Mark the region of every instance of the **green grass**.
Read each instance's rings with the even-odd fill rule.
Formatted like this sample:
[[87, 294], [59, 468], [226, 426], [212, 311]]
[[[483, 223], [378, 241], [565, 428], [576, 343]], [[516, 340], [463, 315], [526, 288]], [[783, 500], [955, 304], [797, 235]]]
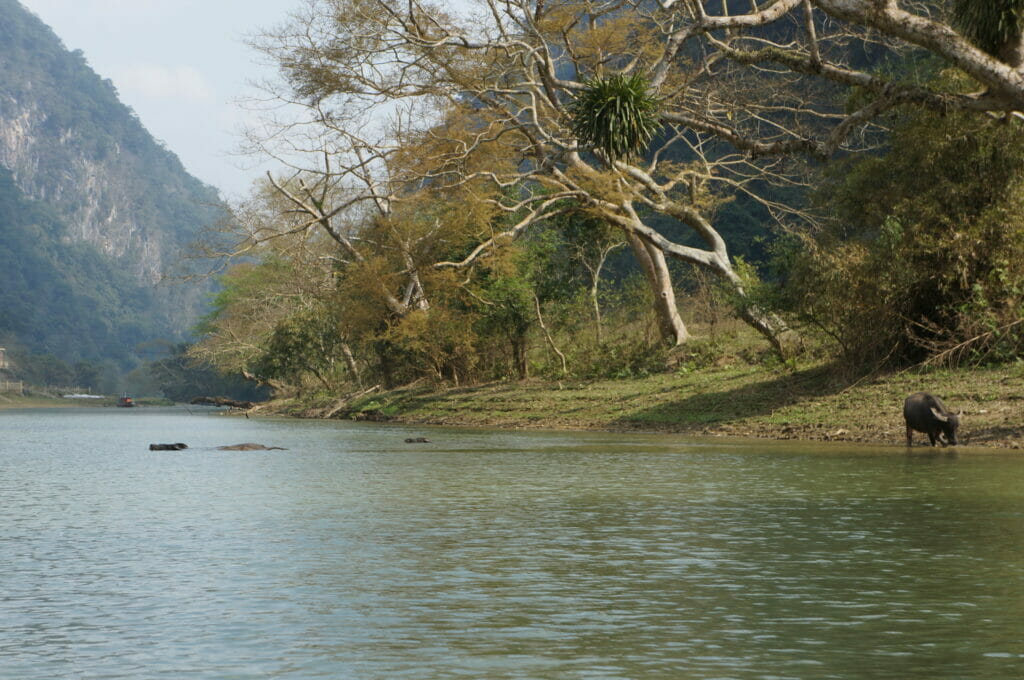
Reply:
[[908, 393], [924, 389], [940, 395], [951, 408], [965, 411], [961, 438], [965, 444], [1016, 448], [1024, 444], [1024, 372], [1017, 366], [963, 370], [910, 371], [854, 380], [844, 379], [828, 364], [814, 364], [792, 369], [768, 368], [744, 365], [713, 368], [627, 380], [501, 382], [471, 387], [443, 388], [421, 386], [376, 393], [338, 414], [343, 417], [372, 411], [401, 422], [503, 428], [592, 429], [848, 441], [903, 444], [902, 401]]
[[739, 323], [717, 325], [718, 331], [676, 350], [668, 359], [666, 372], [630, 379], [583, 379], [508, 381], [457, 387], [424, 384], [372, 393], [349, 403], [342, 394], [323, 393], [280, 400], [258, 410], [308, 417], [352, 418], [472, 427], [669, 432], [703, 435], [854, 441], [902, 446], [906, 438], [901, 406], [907, 394], [924, 389], [940, 396], [950, 408], [964, 410], [960, 438], [963, 444], [1012, 448], [1024, 448], [1024, 363], [989, 368], [912, 370], [876, 375], [854, 375], [822, 360], [780, 363], [757, 335]]

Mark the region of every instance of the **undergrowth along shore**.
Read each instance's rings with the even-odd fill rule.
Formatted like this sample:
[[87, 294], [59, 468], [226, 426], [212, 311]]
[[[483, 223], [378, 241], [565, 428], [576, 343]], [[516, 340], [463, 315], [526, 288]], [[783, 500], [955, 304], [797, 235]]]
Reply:
[[[963, 411], [960, 445], [1019, 449], [1024, 447], [1024, 366], [911, 371], [854, 379], [840, 379], [829, 365], [820, 364], [795, 370], [748, 366], [713, 368], [687, 373], [660, 374], [638, 379], [501, 382], [477, 386], [444, 388], [417, 386], [373, 393], [351, 401], [327, 394], [278, 400], [256, 408], [258, 412], [314, 418], [327, 417], [437, 425], [526, 429], [595, 430], [828, 441], [846, 441], [905, 446], [902, 404], [907, 394], [924, 389], [941, 397], [949, 408]], [[917, 433], [914, 445], [927, 445], [927, 436]]]

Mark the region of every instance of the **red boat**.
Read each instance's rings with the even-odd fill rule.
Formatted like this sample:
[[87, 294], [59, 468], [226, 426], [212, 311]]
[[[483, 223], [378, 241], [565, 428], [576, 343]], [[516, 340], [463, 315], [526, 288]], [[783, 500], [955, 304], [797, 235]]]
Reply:
[[135, 407], [136, 405], [134, 401], [131, 397], [127, 395], [123, 395], [118, 399], [117, 406], [120, 407]]

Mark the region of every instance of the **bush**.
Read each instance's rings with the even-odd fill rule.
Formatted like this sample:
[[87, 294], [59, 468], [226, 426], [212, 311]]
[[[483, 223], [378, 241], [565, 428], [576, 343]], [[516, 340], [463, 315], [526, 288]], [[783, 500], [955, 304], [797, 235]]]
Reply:
[[904, 364], [939, 357], [986, 361], [1013, 358], [1021, 347], [1021, 325], [1016, 323], [1024, 307], [1024, 128], [1017, 120], [981, 120], [965, 115], [918, 113], [896, 121], [890, 149], [884, 156], [854, 160], [834, 172], [818, 196], [830, 219], [820, 232], [792, 234], [775, 244], [776, 267], [784, 273], [777, 299], [782, 308], [834, 341], [842, 358], [852, 365]]

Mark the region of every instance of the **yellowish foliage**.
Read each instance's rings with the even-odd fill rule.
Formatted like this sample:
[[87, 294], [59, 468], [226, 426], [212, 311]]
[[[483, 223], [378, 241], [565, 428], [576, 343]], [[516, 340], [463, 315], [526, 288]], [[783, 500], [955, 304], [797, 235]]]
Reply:
[[564, 44], [574, 55], [579, 66], [588, 67], [597, 73], [607, 66], [616, 67], [608, 61], [618, 58], [636, 60], [641, 64], [649, 64], [657, 60], [663, 49], [661, 41], [648, 38], [652, 27], [634, 12], [620, 13], [616, 16], [594, 14], [595, 2], [560, 2], [548, 8], [538, 23], [541, 32], [554, 42]]
[[472, 322], [465, 312], [450, 308], [437, 308], [429, 312], [417, 311], [409, 314], [389, 327], [383, 337], [411, 357], [412, 361], [439, 380], [450, 379], [458, 383], [470, 374], [477, 360], [477, 354], [475, 346], [476, 336], [472, 329]]

